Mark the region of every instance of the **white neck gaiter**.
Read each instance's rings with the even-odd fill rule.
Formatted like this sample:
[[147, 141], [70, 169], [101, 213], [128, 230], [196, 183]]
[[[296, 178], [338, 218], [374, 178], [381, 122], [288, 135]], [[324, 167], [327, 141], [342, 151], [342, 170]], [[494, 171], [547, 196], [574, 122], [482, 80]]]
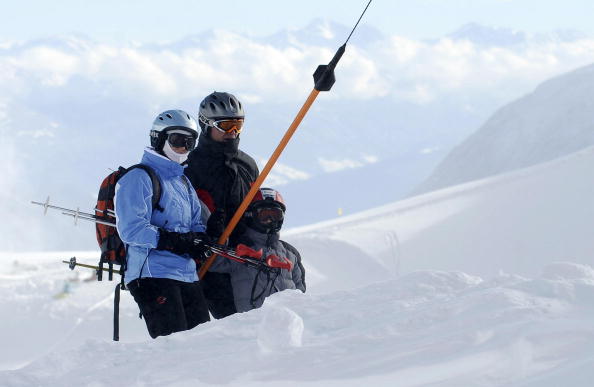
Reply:
[[168, 141], [166, 141], [164, 146], [163, 149], [164, 154], [171, 160], [179, 164], [181, 164], [186, 161], [190, 152], [188, 151], [184, 153], [176, 153], [171, 147]]

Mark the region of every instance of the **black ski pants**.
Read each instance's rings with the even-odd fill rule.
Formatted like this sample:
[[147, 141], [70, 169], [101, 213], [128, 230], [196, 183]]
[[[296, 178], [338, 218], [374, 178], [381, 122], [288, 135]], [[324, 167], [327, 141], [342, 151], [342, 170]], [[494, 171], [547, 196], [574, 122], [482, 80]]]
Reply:
[[207, 304], [200, 286], [198, 282], [189, 283], [165, 278], [142, 278], [130, 282], [127, 286], [139, 307], [148, 329], [151, 338], [168, 335], [174, 332], [189, 330], [200, 324], [210, 320]]

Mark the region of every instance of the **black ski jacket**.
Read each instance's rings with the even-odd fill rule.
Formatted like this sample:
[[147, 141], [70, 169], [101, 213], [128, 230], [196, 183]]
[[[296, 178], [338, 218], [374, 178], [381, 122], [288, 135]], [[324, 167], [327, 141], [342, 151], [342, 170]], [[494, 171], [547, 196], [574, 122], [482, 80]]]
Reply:
[[[250, 156], [238, 149], [239, 137], [232, 141], [221, 143], [212, 140], [209, 135], [203, 132], [200, 136], [197, 147], [190, 153], [185, 173], [196, 190], [200, 199], [209, 209], [212, 213], [217, 209], [224, 209], [226, 218], [225, 225], [230, 220], [260, 173], [255, 162]], [[208, 302], [211, 314], [217, 319], [225, 317], [236, 312], [229, 274], [224, 274], [209, 272], [201, 281], [203, 291]], [[244, 228], [243, 222], [239, 222], [230, 238], [230, 245], [234, 245], [236, 237], [242, 233]]]
[[207, 134], [201, 133], [197, 147], [190, 154], [188, 160], [188, 167], [184, 170], [197, 192], [199, 197], [206, 205], [212, 213], [217, 209], [224, 209], [228, 221], [230, 220], [260, 173], [253, 158], [238, 149], [239, 138], [229, 142], [220, 143], [213, 140]]

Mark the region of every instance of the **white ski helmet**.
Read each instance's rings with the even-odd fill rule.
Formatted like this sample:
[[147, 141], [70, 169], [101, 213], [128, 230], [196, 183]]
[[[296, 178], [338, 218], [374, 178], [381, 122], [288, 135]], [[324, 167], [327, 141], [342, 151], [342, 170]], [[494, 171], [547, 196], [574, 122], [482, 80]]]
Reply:
[[[150, 133], [151, 146], [158, 152], [164, 154], [170, 159], [181, 164], [187, 159], [189, 153], [195, 146], [198, 135], [196, 121], [186, 112], [182, 110], [167, 110], [158, 115], [154, 121]], [[175, 152], [167, 140], [169, 135], [175, 133], [180, 134], [182, 138], [188, 138], [191, 140], [182, 144], [188, 149], [186, 153], [180, 154]]]
[[164, 145], [167, 137], [167, 132], [174, 130], [181, 130], [187, 132], [196, 138], [198, 135], [196, 122], [189, 114], [182, 110], [167, 110], [157, 116], [153, 123], [150, 133], [151, 146], [159, 152], [162, 151]]

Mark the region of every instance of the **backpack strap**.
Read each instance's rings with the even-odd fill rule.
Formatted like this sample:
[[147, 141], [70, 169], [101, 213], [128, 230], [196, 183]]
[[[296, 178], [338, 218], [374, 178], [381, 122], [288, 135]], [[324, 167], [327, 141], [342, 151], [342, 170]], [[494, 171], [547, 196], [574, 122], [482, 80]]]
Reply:
[[133, 169], [138, 168], [144, 170], [149, 176], [151, 180], [153, 192], [152, 200], [152, 204], [153, 210], [157, 210], [163, 213], [164, 209], [160, 204], [161, 194], [162, 190], [160, 181], [154, 169], [148, 165], [142, 164], [135, 164], [126, 169], [120, 166], [120, 170], [124, 173], [128, 172]]
[[[147, 172], [151, 180], [153, 193], [152, 200], [152, 205], [153, 211], [156, 210], [163, 212], [164, 208], [160, 206], [161, 192], [161, 183], [154, 169], [145, 164], [137, 164], [127, 168], [119, 167], [120, 174], [120, 178], [126, 173], [135, 168], [139, 168]], [[120, 273], [121, 282], [116, 285], [114, 293], [114, 304], [113, 327], [113, 341], [119, 341], [119, 315], [120, 293], [121, 290], [127, 290], [125, 284], [125, 275], [126, 263], [120, 265]], [[110, 270], [109, 272], [111, 281], [112, 277], [112, 262], [109, 263]], [[121, 248], [125, 249], [125, 256], [127, 256], [127, 246], [123, 243]]]
[[124, 289], [120, 283], [118, 283], [115, 288], [114, 297], [114, 304], [113, 327], [113, 341], [119, 341], [119, 313], [120, 293], [120, 289]]

